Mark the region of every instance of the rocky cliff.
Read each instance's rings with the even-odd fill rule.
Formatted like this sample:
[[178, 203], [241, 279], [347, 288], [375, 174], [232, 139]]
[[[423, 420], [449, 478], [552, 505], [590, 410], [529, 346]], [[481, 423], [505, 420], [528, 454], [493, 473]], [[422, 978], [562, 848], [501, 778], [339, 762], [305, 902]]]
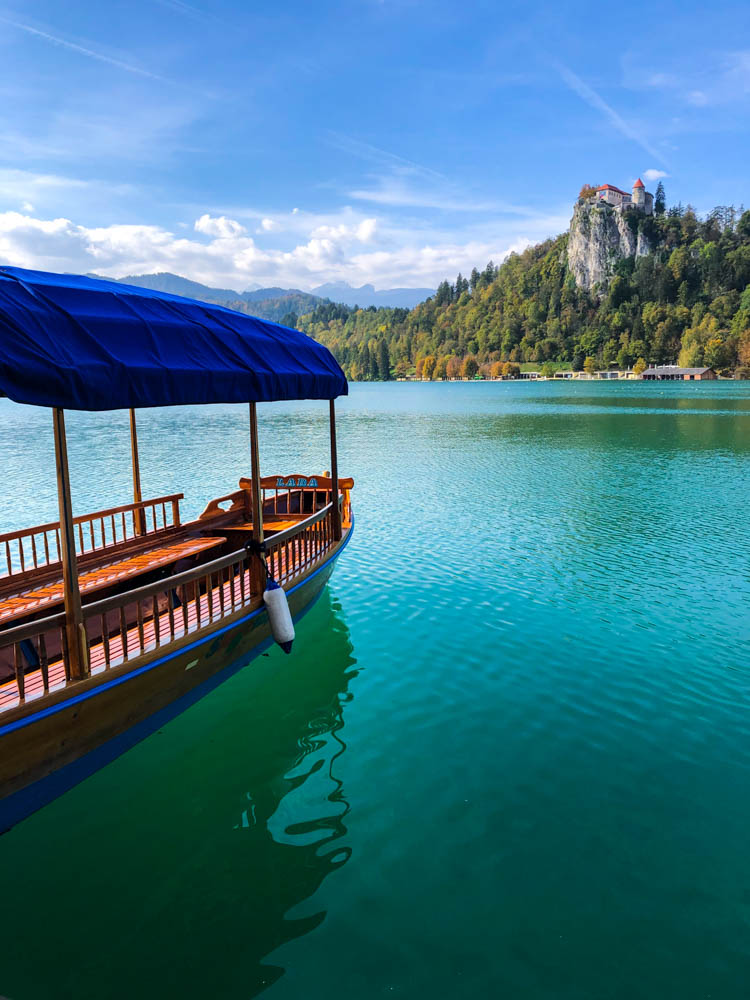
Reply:
[[621, 211], [592, 199], [577, 201], [571, 223], [567, 250], [568, 264], [578, 286], [592, 291], [598, 284], [600, 293], [604, 291], [618, 261], [626, 257], [639, 257], [651, 252], [651, 247], [647, 238], [641, 230], [642, 213], [634, 209]]

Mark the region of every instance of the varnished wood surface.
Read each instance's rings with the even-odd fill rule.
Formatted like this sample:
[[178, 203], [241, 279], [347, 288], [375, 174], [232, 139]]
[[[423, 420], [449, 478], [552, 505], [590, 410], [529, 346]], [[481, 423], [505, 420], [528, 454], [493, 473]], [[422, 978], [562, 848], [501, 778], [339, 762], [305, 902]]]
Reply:
[[[251, 564], [244, 574], [244, 593], [248, 596], [242, 608], [237, 606], [237, 596], [240, 591], [239, 581], [226, 582], [220, 587], [214, 587], [209, 595], [203, 594], [198, 603], [191, 601], [187, 608], [187, 629], [178, 634], [180, 639], [187, 638], [210, 625], [223, 625], [230, 615], [222, 615], [222, 608], [236, 607], [235, 615], [244, 613], [261, 604], [259, 590], [252, 591], [255, 566]], [[158, 629], [151, 618], [127, 628], [125, 641], [130, 650], [142, 650], [145, 656], [169, 645], [163, 638], [169, 635], [171, 618], [182, 624], [181, 611], [165, 609], [158, 616]], [[311, 563], [304, 565], [301, 551], [293, 547], [285, 548], [274, 558], [277, 575], [288, 585], [292, 585], [331, 556], [334, 546]], [[42, 670], [31, 670], [25, 674], [25, 704], [40, 699], [44, 694]], [[0, 685], [0, 720], [3, 713], [20, 705], [17, 686], [14, 680]], [[60, 693], [67, 687], [62, 659], [48, 664], [49, 694]], [[100, 641], [90, 647], [91, 677], [112, 672], [112, 666], [107, 670], [104, 646]], [[124, 659], [122, 637], [117, 633], [108, 638], [110, 664], [115, 664]], [[211, 539], [215, 543], [225, 539]]]
[[[77, 683], [76, 692], [92, 691], [100, 685], [104, 685], [95, 697], [80, 699], [69, 705], [60, 704], [60, 711], [40, 715], [32, 724], [15, 728], [3, 735], [0, 757], [0, 797], [12, 794], [72, 762], [155, 713], [213, 676], [222, 674], [227, 666], [234, 664], [234, 669], [247, 662], [259, 644], [271, 637], [267, 615], [259, 615], [247, 622], [248, 609], [221, 623], [220, 633], [214, 637], [210, 627], [185, 637], [182, 643], [170, 648], [171, 657], [152, 669], [134, 671], [130, 663]], [[330, 560], [320, 572], [301, 582], [289, 596], [290, 610], [295, 617], [302, 613], [324, 586], [333, 568]], [[18, 822], [24, 815], [3, 814], [0, 800], [0, 822]], [[104, 682], [117, 675], [128, 683], [109, 685]], [[24, 707], [37, 713], [43, 702], [38, 700]], [[18, 710], [0, 714], [3, 723], [18, 714]], [[69, 691], [58, 691], [46, 697], [53, 702], [58, 694], [68, 697]], [[158, 650], [150, 658], [161, 656]]]
[[[299, 524], [302, 518], [300, 517], [295, 519], [283, 520], [270, 520], [266, 518], [263, 523], [264, 536], [292, 528]], [[253, 533], [253, 522], [244, 522], [244, 523], [225, 526], [221, 529], [225, 531], [248, 532]]]
[[[91, 592], [126, 581], [218, 546], [227, 540], [221, 537], [202, 537], [182, 540], [147, 550], [138, 554], [80, 574], [78, 582], [82, 594]], [[4, 624], [62, 602], [64, 594], [63, 581], [57, 581], [46, 586], [0, 601], [0, 623]]]

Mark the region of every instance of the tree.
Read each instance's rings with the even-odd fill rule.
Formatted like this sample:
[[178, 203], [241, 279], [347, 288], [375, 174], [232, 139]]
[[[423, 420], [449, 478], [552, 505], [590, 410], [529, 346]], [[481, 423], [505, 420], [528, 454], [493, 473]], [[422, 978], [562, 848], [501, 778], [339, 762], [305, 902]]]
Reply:
[[[389, 307], [360, 309], [330, 302], [313, 307], [296, 299], [285, 303], [283, 313], [298, 312], [298, 328], [329, 348], [350, 378], [387, 378], [395, 369], [396, 375], [413, 374], [415, 362], [428, 356], [443, 359], [447, 376], [458, 377], [465, 357], [473, 355], [481, 373], [491, 375], [495, 361], [541, 364], [572, 359], [573, 370], [582, 371], [586, 357], [596, 359], [596, 368], [614, 360], [623, 367], [642, 357], [652, 363], [669, 363], [679, 358], [710, 359], [724, 370], [747, 366], [745, 347], [750, 336], [750, 212], [722, 205], [701, 219], [691, 208], [677, 205], [651, 217], [632, 212], [638, 234], [648, 238], [650, 253], [615, 261], [608, 287], [591, 291], [578, 287], [567, 263], [567, 233], [508, 256], [499, 268], [490, 262], [484, 269], [472, 268], [468, 294], [463, 273], [455, 278], [455, 285], [442, 281], [437, 293], [411, 310]], [[431, 376], [438, 379], [441, 370], [436, 362]]]
[[654, 203], [654, 210], [656, 215], [664, 215], [666, 207], [665, 191], [663, 183], [659, 181], [656, 191]]
[[445, 280], [438, 285], [435, 297], [436, 306], [442, 306], [451, 302], [453, 295], [453, 291], [451, 285]]
[[461, 374], [463, 378], [469, 379], [473, 379], [477, 374], [479, 367], [477, 360], [473, 355], [468, 355], [464, 360], [461, 369]]
[[437, 360], [432, 376], [433, 380], [445, 380], [447, 373], [447, 358], [443, 356]]
[[587, 356], [584, 361], [583, 366], [584, 369], [587, 373], [592, 374], [596, 371], [596, 362], [595, 358], [591, 356]]
[[578, 198], [581, 199], [585, 199], [594, 198], [596, 195], [596, 187], [587, 183], [584, 183], [579, 193]]
[[490, 372], [492, 378], [496, 379], [501, 377], [503, 373], [503, 362], [497, 361], [492, 364]]
[[378, 343], [377, 357], [380, 379], [386, 381], [391, 379], [390, 368], [390, 356], [388, 346], [384, 336]]
[[618, 353], [618, 342], [613, 338], [608, 340], [604, 346], [602, 353], [603, 362], [606, 367], [611, 367], [616, 361]]
[[428, 355], [423, 359], [422, 374], [422, 378], [430, 380], [431, 378], [435, 367], [436, 359], [433, 355]]
[[459, 377], [461, 373], [461, 360], [455, 355], [451, 355], [448, 359], [446, 364], [447, 376], [450, 379], [454, 379]]
[[636, 361], [633, 367], [633, 370], [636, 375], [641, 375], [645, 371], [647, 367], [647, 363], [643, 357], [639, 357]]
[[361, 378], [364, 380], [370, 380], [373, 378], [374, 370], [372, 355], [366, 342], [362, 346], [359, 361], [361, 369]]
[[554, 377], [555, 371], [555, 366], [550, 362], [546, 360], [541, 367], [540, 371], [543, 376], [547, 378], [551, 378]]

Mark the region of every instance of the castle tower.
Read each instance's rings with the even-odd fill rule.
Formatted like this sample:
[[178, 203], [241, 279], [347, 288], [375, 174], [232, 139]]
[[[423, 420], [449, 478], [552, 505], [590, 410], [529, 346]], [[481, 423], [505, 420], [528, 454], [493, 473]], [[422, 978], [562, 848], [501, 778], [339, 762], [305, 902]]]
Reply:
[[639, 177], [632, 188], [632, 205], [638, 209], [645, 210], [646, 204], [645, 187], [641, 179]]

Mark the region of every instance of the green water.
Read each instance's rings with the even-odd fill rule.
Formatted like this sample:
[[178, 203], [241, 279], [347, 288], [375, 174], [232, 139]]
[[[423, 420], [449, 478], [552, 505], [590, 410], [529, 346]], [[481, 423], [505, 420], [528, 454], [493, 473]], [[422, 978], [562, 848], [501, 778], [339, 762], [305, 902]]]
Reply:
[[[750, 384], [358, 384], [339, 406], [340, 472], [355, 476], [356, 533], [320, 602], [301, 624], [292, 657], [273, 650], [131, 752], [1, 838], [0, 891], [4, 933], [0, 964], [0, 993], [15, 1000], [251, 998], [265, 991], [274, 1000], [381, 997], [594, 1000], [746, 998], [750, 979], [750, 511]], [[140, 421], [144, 493], [186, 492], [186, 513], [198, 513], [207, 497], [227, 492], [248, 469], [246, 412], [241, 406], [145, 412]], [[49, 413], [0, 404], [5, 529], [56, 516]], [[121, 503], [128, 493], [127, 416], [71, 414], [68, 421], [75, 508]], [[306, 473], [328, 468], [325, 404], [261, 406], [263, 472]]]

